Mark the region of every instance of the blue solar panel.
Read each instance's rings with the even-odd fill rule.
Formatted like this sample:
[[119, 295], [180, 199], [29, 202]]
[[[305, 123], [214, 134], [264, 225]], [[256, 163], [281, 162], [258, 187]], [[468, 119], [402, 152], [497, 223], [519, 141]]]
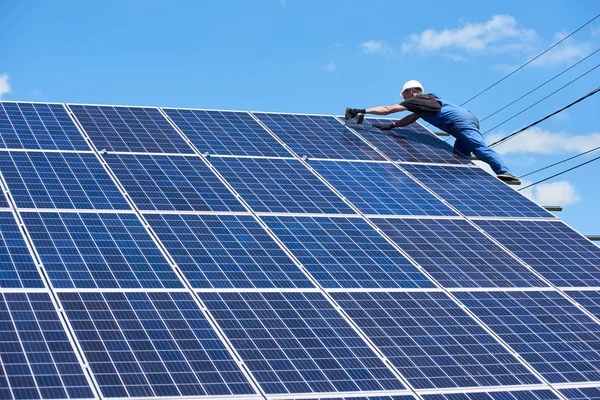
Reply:
[[202, 299], [266, 394], [400, 390], [404, 389], [401, 383], [325, 298], [321, 293], [199, 293]]
[[172, 153], [180, 153], [193, 154], [194, 152], [181, 136], [169, 123], [157, 108], [78, 105], [69, 104], [69, 107], [98, 150], [105, 149], [109, 151]]
[[407, 380], [416, 388], [439, 388], [513, 385], [542, 383], [505, 349], [473, 319], [444, 293], [438, 292], [372, 292], [368, 293], [332, 293], [333, 298], [351, 318], [400, 371]]
[[0, 293], [0, 399], [72, 399], [95, 398], [56, 311], [47, 293]]
[[401, 248], [405, 251], [443, 286], [448, 287], [542, 287], [548, 285], [516, 260], [486, 237], [481, 232], [464, 220], [404, 219], [371, 219], [377, 226]]
[[321, 285], [326, 288], [397, 288], [434, 287], [433, 283], [413, 265], [362, 218], [294, 217], [266, 217], [260, 217]]
[[1, 194], [0, 192], [0, 208], [8, 208], [9, 206], [8, 202], [3, 192], [3, 190]]
[[0, 288], [42, 288], [44, 285], [38, 272], [35, 264], [18, 226], [11, 212], [0, 212]]
[[252, 216], [218, 215], [171, 215], [147, 214], [145, 217], [192, 286], [196, 288], [308, 288], [314, 286], [258, 222]]
[[392, 131], [382, 131], [371, 126], [371, 123], [389, 123], [397, 120], [371, 118], [367, 118], [363, 124], [359, 125], [352, 120], [347, 121], [347, 125], [380, 150], [388, 157], [395, 161], [441, 163], [466, 164], [471, 162], [464, 157], [453, 154], [453, 150], [451, 146], [431, 133], [417, 122], [403, 128], [397, 128]]
[[0, 102], [0, 147], [16, 149], [75, 150], [90, 150], [89, 146], [62, 104], [44, 104], [9, 102]]
[[183, 285], [135, 214], [89, 213], [60, 213], [48, 212], [44, 213], [26, 212], [21, 214], [43, 264], [54, 287], [59, 288], [181, 288]]
[[416, 165], [403, 164], [402, 167], [433, 191], [465, 215], [470, 216], [523, 217], [537, 217], [554, 218], [554, 216], [482, 169], [477, 167], [470, 168], [466, 167]]
[[240, 395], [255, 394], [251, 386], [190, 295], [186, 293], [162, 293], [60, 293], [59, 297], [104, 397], [162, 397]]
[[391, 163], [320, 161], [310, 160], [310, 165], [354, 205], [362, 212], [366, 214], [384, 214], [445, 216], [458, 215]]
[[554, 400], [559, 398], [555, 393], [549, 390], [518, 390], [520, 391], [504, 392], [486, 392], [464, 393], [443, 394], [427, 395], [423, 396], [424, 400]]
[[600, 388], [596, 387], [590, 387], [586, 388], [577, 388], [563, 389], [559, 392], [569, 400], [583, 400], [596, 399], [600, 399]]
[[197, 155], [192, 157], [109, 154], [104, 158], [138, 208], [144, 210], [214, 211], [246, 211], [246, 209], [201, 159]]
[[570, 297], [576, 301], [588, 311], [595, 316], [600, 319], [600, 291], [589, 291], [567, 291], [566, 294]]
[[330, 116], [293, 115], [287, 114], [252, 113], [257, 117], [298, 155], [315, 158], [366, 160], [384, 160], [385, 158], [352, 132], [346, 128], [335, 118]]
[[600, 325], [555, 291], [527, 291], [525, 292], [484, 292], [456, 293], [457, 297], [488, 326], [551, 383], [600, 381]]
[[4, 176], [17, 207], [24, 208], [103, 209], [125, 210], [130, 208], [125, 198], [94, 154], [86, 153], [71, 153], [13, 152], [0, 152], [0, 171]]
[[554, 284], [558, 286], [600, 286], [600, 248], [560, 221], [553, 222], [543, 221], [502, 221], [498, 220], [488, 221], [474, 221], [488, 233], [529, 265]]
[[291, 156], [289, 152], [247, 112], [214, 111], [204, 110], [170, 109], [162, 109], [178, 127], [191, 141], [200, 152], [221, 155], [274, 156]]
[[224, 158], [210, 157], [210, 162], [224, 178], [250, 206], [256, 212], [324, 213], [345, 213], [349, 214], [354, 212], [343, 200], [324, 184], [308, 169], [298, 160], [277, 159]]

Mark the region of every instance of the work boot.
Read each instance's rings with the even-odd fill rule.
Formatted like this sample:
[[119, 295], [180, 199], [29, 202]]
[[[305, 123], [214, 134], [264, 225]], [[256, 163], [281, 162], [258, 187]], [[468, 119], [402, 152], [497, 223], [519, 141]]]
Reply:
[[503, 173], [505, 174], [496, 174], [497, 178], [510, 185], [520, 185], [521, 183], [519, 179], [519, 178], [512, 174], [508, 173]]

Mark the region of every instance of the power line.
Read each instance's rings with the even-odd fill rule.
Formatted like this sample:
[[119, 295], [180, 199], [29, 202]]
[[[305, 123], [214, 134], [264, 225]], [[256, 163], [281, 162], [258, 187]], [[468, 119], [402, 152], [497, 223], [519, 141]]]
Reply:
[[568, 169], [541, 180], [519, 189], [516, 191], [521, 191], [528, 188], [548, 180], [573, 170], [597, 160], [600, 159], [600, 156], [597, 157], [592, 159]]
[[559, 41], [533, 58], [510, 73], [485, 89], [467, 100], [460, 105], [462, 106], [486, 92], [490, 89], [494, 87], [523, 68], [549, 51], [573, 35], [598, 18], [600, 15], [600, 13], [593, 18]]
[[597, 50], [567, 68], [558, 74], [547, 80], [535, 88], [531, 90], [523, 95], [519, 97], [510, 103], [492, 113], [480, 120], [481, 123], [486, 120], [495, 115], [501, 111], [521, 100], [530, 94], [534, 92], [548, 83], [565, 73], [581, 63], [595, 54], [600, 51], [600, 47]]
[[584, 155], [600, 149], [600, 146], [593, 148], [584, 152], [557, 162], [554, 163], [541, 168], [523, 175], [518, 178], [523, 178], [541, 171], [552, 167], [571, 160]]
[[584, 100], [585, 99], [592, 96], [600, 91], [600, 87], [596, 88], [596, 89], [564, 107], [525, 127], [519, 130], [514, 132], [507, 136], [489, 145], [489, 147], [494, 147], [503, 142], [530, 128], [557, 114]]
[[579, 79], [596, 69], [600, 66], [598, 63], [597, 65], [584, 73], [575, 78], [546, 96], [534, 103], [517, 113], [506, 119], [500, 123], [489, 129], [481, 135], [485, 135], [495, 129], [509, 121], [538, 104], [547, 99], [561, 90], [570, 85]]

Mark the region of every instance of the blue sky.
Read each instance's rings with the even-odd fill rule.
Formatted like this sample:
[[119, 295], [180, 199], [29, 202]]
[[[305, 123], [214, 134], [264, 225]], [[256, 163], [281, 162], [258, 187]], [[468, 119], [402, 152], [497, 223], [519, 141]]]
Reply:
[[[7, 100], [21, 100], [167, 106], [319, 113], [341, 113], [346, 106], [365, 107], [400, 102], [399, 90], [407, 79], [419, 79], [428, 91], [460, 104], [598, 14], [600, 7], [597, 1], [436, 1], [414, 2], [386, 1], [149, 1], [15, 1], [0, 3], [0, 97]], [[498, 148], [517, 176], [600, 145], [600, 94], [585, 101]], [[529, 66], [466, 106], [481, 119], [516, 99], [534, 87], [600, 48], [600, 18]], [[528, 194], [541, 204], [565, 206], [559, 217], [585, 234], [600, 234], [600, 160], [538, 186]], [[489, 133], [491, 141], [518, 129], [567, 104], [599, 86], [600, 67], [528, 111]], [[482, 133], [600, 63], [599, 52], [539, 90], [482, 123]], [[527, 178], [533, 182], [578, 162], [600, 155], [600, 150], [574, 162]]]

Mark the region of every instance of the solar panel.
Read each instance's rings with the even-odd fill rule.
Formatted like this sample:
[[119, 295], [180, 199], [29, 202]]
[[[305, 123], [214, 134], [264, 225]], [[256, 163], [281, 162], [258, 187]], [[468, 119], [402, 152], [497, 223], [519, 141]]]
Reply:
[[400, 390], [404, 389], [401, 383], [325, 298], [321, 293], [199, 293], [202, 299], [266, 394], [345, 392]]
[[8, 202], [4, 194], [5, 193], [0, 193], [0, 208], [8, 208], [9, 206]]
[[519, 391], [505, 392], [486, 392], [464, 393], [441, 394], [429, 395], [423, 396], [424, 400], [550, 400], [559, 399], [559, 397], [553, 392], [549, 390], [517, 390]]
[[290, 217], [265, 216], [261, 218], [318, 282], [325, 288], [397, 288], [434, 287], [433, 283], [413, 265], [362, 218]]
[[131, 208], [125, 198], [96, 157], [90, 153], [24, 152], [0, 152], [0, 171], [3, 175], [17, 207], [24, 208], [101, 209], [127, 210]]
[[563, 389], [559, 392], [569, 400], [581, 400], [596, 399], [600, 399], [600, 388], [596, 387], [588, 387], [584, 388], [575, 388]]
[[352, 209], [337, 195], [324, 184], [308, 169], [298, 160], [282, 159], [219, 158], [212, 157], [208, 160], [224, 178], [249, 205], [255, 212], [323, 213], [355, 213]]
[[600, 381], [600, 325], [555, 291], [527, 291], [523, 292], [467, 292], [456, 293], [456, 296], [488, 326], [551, 383], [566, 383]]
[[220, 215], [198, 215], [146, 214], [146, 218], [181, 270], [194, 288], [309, 288], [314, 286], [258, 222], [252, 216]]
[[402, 167], [433, 191], [466, 216], [511, 217], [536, 217], [555, 218], [551, 214], [480, 168], [471, 168], [447, 166], [413, 165], [403, 163]]
[[21, 215], [54, 288], [181, 288], [183, 285], [135, 214], [85, 213], [23, 212]]
[[600, 291], [567, 291], [566, 294], [573, 299], [582, 306], [589, 312], [595, 316], [600, 319]]
[[364, 214], [430, 215], [437, 216], [458, 215], [400, 170], [390, 163], [327, 161], [320, 161], [312, 160], [308, 163], [333, 186]]
[[356, 124], [354, 120], [350, 120], [346, 122], [347, 125], [380, 150], [388, 157], [395, 161], [414, 162], [444, 163], [461, 164], [470, 164], [469, 160], [461, 156], [455, 155], [451, 146], [431, 133], [417, 122], [402, 128], [396, 128], [391, 131], [382, 131], [371, 126], [372, 123], [389, 123], [397, 120], [373, 118], [368, 118], [360, 125]]
[[385, 160], [382, 156], [365, 142], [345, 127], [333, 116], [322, 116], [264, 113], [252, 113], [299, 156], [306, 156], [310, 158], [345, 159], [358, 160]]
[[0, 212], [0, 288], [44, 288], [43, 282], [26, 244], [19, 228], [11, 212]]
[[600, 286], [600, 248], [560, 221], [553, 222], [543, 221], [482, 221], [474, 221], [484, 230], [555, 285], [560, 286]]
[[47, 293], [0, 293], [0, 383], [0, 399], [74, 399], [95, 398], [56, 311]]
[[108, 151], [171, 153], [195, 154], [192, 149], [169, 123], [157, 108], [80, 105], [68, 104], [69, 107], [98, 150], [106, 149]]
[[443, 292], [366, 292], [364, 293], [332, 293], [333, 298], [351, 318], [400, 371], [414, 388], [442, 388], [516, 385], [541, 383], [531, 372], [504, 348], [473, 319]]
[[120, 398], [131, 397], [171, 397], [190, 396], [246, 395], [255, 394], [253, 389], [190, 295], [186, 293], [156, 293], [60, 293], [59, 297], [102, 393], [104, 397]]
[[247, 112], [218, 111], [179, 109], [168, 109], [162, 109], [178, 127], [191, 141], [200, 152], [219, 155], [272, 156], [279, 156], [288, 157], [292, 155]]
[[0, 101], [0, 147], [14, 149], [74, 150], [90, 150], [89, 146], [70, 117], [62, 104], [48, 104], [13, 102]]
[[405, 251], [443, 286], [448, 287], [543, 287], [548, 285], [480, 232], [468, 222], [464, 220], [448, 219], [388, 219], [379, 218], [371, 220], [395, 243]]
[[162, 156], [119, 154], [107, 154], [104, 158], [138, 208], [142, 210], [213, 211], [246, 211], [246, 209], [201, 159], [197, 156], [184, 157], [180, 156]]

